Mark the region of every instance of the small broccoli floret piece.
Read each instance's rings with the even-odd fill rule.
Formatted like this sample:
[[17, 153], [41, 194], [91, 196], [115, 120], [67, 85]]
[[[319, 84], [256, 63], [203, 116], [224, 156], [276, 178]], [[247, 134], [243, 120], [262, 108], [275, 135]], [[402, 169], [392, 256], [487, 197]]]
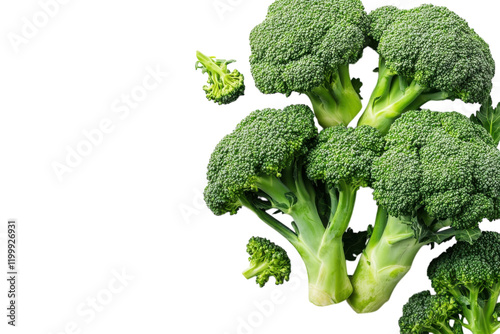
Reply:
[[251, 71], [258, 89], [265, 94], [281, 93], [288, 96], [293, 92], [306, 94], [310, 99], [319, 122], [323, 128], [340, 124], [348, 125], [361, 109], [362, 105], [359, 94], [360, 80], [350, 78], [349, 65], [358, 61], [366, 45], [366, 35], [368, 28], [368, 19], [360, 0], [330, 0], [320, 1], [298, 0], [276, 0], [269, 8], [266, 19], [252, 30], [250, 37], [251, 54], [250, 59]]
[[399, 320], [400, 334], [426, 334], [430, 333], [445, 334], [459, 333], [458, 330], [459, 324], [453, 328], [452, 320], [457, 319], [457, 315], [459, 311], [458, 306], [454, 298], [448, 295], [433, 295], [428, 291], [423, 291], [412, 296], [403, 308], [403, 315]]
[[495, 232], [483, 232], [481, 236], [471, 245], [465, 242], [458, 242], [430, 263], [428, 270], [428, 275], [432, 282], [432, 286], [438, 294], [447, 294], [453, 296], [459, 306], [461, 315], [464, 317], [463, 326], [475, 333], [492, 333], [500, 328], [500, 323], [496, 309], [500, 292], [500, 234]]
[[247, 244], [247, 252], [250, 256], [249, 259], [250, 267], [243, 272], [244, 277], [248, 279], [256, 276], [256, 281], [259, 286], [262, 287], [266, 284], [271, 276], [275, 277], [276, 285], [282, 284], [286, 281], [288, 281], [291, 271], [291, 265], [290, 260], [285, 250], [267, 239], [258, 237], [252, 237]]
[[370, 24], [370, 43], [380, 55], [378, 83], [358, 124], [370, 125], [386, 133], [393, 121], [406, 111], [418, 109], [429, 101], [448, 99], [459, 99], [469, 103], [482, 103], [488, 96], [492, 87], [492, 81], [495, 71], [495, 66], [489, 47], [465, 21], [447, 8], [430, 5], [424, 5], [410, 10], [400, 10], [394, 7], [383, 7], [369, 14]]
[[393, 124], [385, 137], [387, 150], [379, 157], [374, 159], [372, 170], [374, 197], [379, 207], [379, 214], [376, 219], [373, 232], [352, 279], [354, 290], [348, 301], [357, 312], [374, 312], [387, 301], [399, 280], [407, 273], [418, 251], [425, 245], [446, 241], [453, 237], [471, 243], [481, 234], [478, 225], [483, 219], [494, 220], [500, 218], [500, 152], [495, 146], [490, 135], [481, 127], [462, 115], [454, 112], [443, 113], [424, 110], [407, 112]]
[[207, 99], [219, 104], [228, 104], [237, 100], [240, 96], [244, 94], [245, 87], [244, 82], [244, 76], [236, 69], [230, 72], [227, 67], [230, 64], [235, 62], [235, 60], [231, 60], [215, 59], [215, 57], [208, 57], [197, 50], [197, 56], [196, 69], [201, 69], [203, 73], [208, 73], [208, 85], [203, 86]]
[[487, 131], [492, 137], [496, 146], [500, 143], [500, 102], [494, 109], [491, 97], [490, 97], [487, 102], [482, 105], [479, 111], [475, 115], [471, 115], [471, 119], [474, 123], [479, 124], [484, 127]]

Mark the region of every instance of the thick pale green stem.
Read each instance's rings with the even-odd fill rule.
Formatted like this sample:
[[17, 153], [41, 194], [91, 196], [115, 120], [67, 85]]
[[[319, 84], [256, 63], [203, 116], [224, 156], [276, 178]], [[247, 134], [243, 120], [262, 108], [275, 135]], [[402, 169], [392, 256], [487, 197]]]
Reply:
[[396, 74], [385, 66], [385, 61], [380, 57], [379, 68], [379, 76], [377, 84], [371, 96], [367, 106], [360, 119], [357, 126], [368, 125], [377, 128], [383, 133], [387, 133], [390, 126], [401, 114], [409, 110], [416, 109], [433, 97], [431, 93], [425, 98], [418, 100], [421, 95], [427, 90], [415, 81], [409, 83], [402, 77], [397, 76]]
[[384, 303], [388, 301], [394, 289], [398, 283], [406, 274], [409, 270], [417, 253], [424, 244], [418, 242], [414, 239], [412, 230], [410, 226], [403, 223], [397, 218], [389, 216], [381, 209], [379, 209], [373, 235], [370, 239], [365, 250], [361, 256], [354, 274], [351, 279], [354, 290], [348, 301], [352, 308], [359, 313], [368, 313], [378, 310]]
[[214, 62], [212, 58], [209, 57], [198, 51], [197, 51], [196, 55], [201, 64], [208, 70], [213, 73], [217, 73], [218, 75], [222, 77], [226, 75], [226, 73]]
[[339, 186], [339, 194], [335, 212], [332, 216], [324, 234], [321, 243], [318, 253], [318, 257], [321, 263], [317, 272], [310, 273], [310, 297], [310, 301], [319, 306], [323, 306], [341, 302], [347, 299], [351, 294], [353, 290], [347, 272], [345, 256], [343, 246], [342, 237], [349, 224], [354, 207], [357, 189], [343, 183]]
[[326, 79], [324, 84], [309, 91], [305, 94], [310, 98], [316, 116], [320, 125], [324, 128], [343, 124], [347, 126], [358, 113], [362, 107], [361, 99], [352, 84], [348, 66], [343, 65], [339, 67], [337, 72], [333, 73], [330, 77]]

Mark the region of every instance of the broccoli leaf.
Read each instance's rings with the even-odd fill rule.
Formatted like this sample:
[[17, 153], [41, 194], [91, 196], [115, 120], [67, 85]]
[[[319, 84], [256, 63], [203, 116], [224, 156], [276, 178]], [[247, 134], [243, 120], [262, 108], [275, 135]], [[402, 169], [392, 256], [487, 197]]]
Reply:
[[471, 116], [471, 120], [476, 123], [483, 126], [491, 135], [496, 145], [500, 144], [500, 102], [494, 109], [491, 96], [486, 103], [482, 105], [480, 109], [476, 114]]
[[355, 261], [356, 257], [362, 253], [366, 245], [368, 239], [371, 233], [371, 224], [367, 231], [354, 232], [351, 228], [347, 229], [342, 238], [343, 243], [344, 245], [344, 249], [345, 257], [347, 261]]

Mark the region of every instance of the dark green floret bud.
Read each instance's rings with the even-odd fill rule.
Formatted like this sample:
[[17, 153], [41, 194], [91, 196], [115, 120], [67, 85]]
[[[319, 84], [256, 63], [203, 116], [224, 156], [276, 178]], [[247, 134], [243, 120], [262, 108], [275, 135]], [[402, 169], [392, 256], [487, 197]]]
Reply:
[[244, 277], [248, 279], [256, 276], [256, 281], [259, 286], [262, 287], [266, 284], [271, 276], [275, 278], [276, 285], [282, 284], [289, 279], [291, 271], [291, 262], [285, 250], [267, 239], [258, 237], [252, 237], [247, 244], [247, 252], [250, 256], [249, 258], [250, 266], [243, 273]]

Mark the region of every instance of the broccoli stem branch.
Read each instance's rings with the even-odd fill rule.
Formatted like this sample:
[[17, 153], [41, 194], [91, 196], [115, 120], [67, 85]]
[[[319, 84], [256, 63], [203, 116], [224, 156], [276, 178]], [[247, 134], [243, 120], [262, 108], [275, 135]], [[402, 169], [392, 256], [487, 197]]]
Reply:
[[269, 267], [269, 263], [261, 263], [261, 264], [254, 266], [252, 266], [247, 269], [243, 272], [243, 276], [247, 279], [254, 277], [260, 273], [268, 267]]
[[381, 57], [379, 61], [379, 74], [378, 81], [369, 101], [367, 106], [360, 119], [357, 125], [368, 125], [377, 128], [383, 133], [387, 133], [392, 123], [403, 113], [409, 110], [417, 109], [425, 103], [435, 98], [444, 99], [441, 95], [428, 94], [422, 97], [420, 96], [426, 92], [426, 88], [415, 81], [407, 82], [405, 78], [397, 75], [391, 70], [386, 67], [385, 60]]
[[343, 182], [339, 185], [339, 194], [335, 212], [332, 217], [323, 236], [318, 253], [318, 257], [321, 263], [317, 273], [310, 273], [310, 301], [317, 305], [322, 306], [340, 302], [346, 299], [351, 295], [353, 289], [347, 273], [346, 262], [343, 247], [342, 237], [349, 224], [350, 219], [354, 208], [357, 188], [353, 187]]
[[425, 243], [418, 243], [410, 226], [401, 222], [397, 217], [387, 216], [385, 210], [379, 208], [376, 220], [373, 234], [360, 258], [358, 265], [351, 279], [354, 290], [353, 294], [349, 297], [348, 302], [355, 311], [359, 313], [368, 313], [378, 310], [384, 303], [388, 301], [394, 289], [398, 283], [406, 274], [409, 270], [417, 253]]
[[220, 77], [224, 77], [226, 74], [213, 60], [212, 58], [205, 55], [199, 51], [197, 51], [196, 55], [201, 64], [206, 68], [210, 76], [210, 73], [217, 73]]
[[359, 112], [362, 107], [360, 96], [353, 87], [349, 71], [349, 65], [340, 65], [338, 69], [328, 77], [322, 85], [311, 90], [305, 93], [311, 101], [314, 111], [319, 123], [323, 128], [335, 126], [341, 124], [348, 125]]

